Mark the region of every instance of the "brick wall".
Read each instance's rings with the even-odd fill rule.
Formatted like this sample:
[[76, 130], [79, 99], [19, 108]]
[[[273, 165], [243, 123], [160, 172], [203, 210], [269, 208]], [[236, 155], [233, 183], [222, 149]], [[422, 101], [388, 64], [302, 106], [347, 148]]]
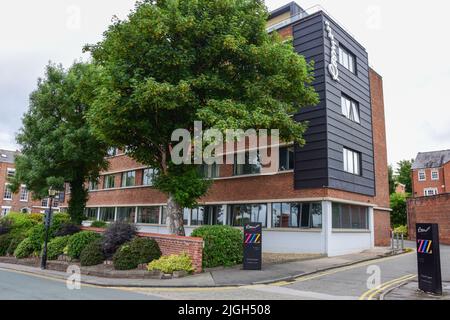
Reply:
[[[413, 188], [413, 193], [414, 197], [424, 197], [424, 189], [429, 188], [437, 188], [439, 194], [446, 193], [445, 182], [445, 175], [444, 168], [436, 168], [432, 169], [426, 168], [428, 169], [413, 170], [412, 174]], [[431, 180], [431, 171], [437, 169], [439, 173], [439, 180]], [[418, 176], [419, 171], [423, 171], [421, 170], [425, 171], [426, 179], [425, 181], [419, 181]], [[450, 171], [450, 165], [447, 170]]]
[[375, 246], [390, 246], [390, 233], [391, 229], [390, 222], [390, 211], [378, 210], [374, 209], [374, 230]]
[[408, 199], [407, 205], [408, 221], [408, 231], [410, 239], [416, 239], [415, 228], [415, 223], [439, 223], [440, 242], [444, 244], [450, 244], [450, 193], [435, 196], [414, 198]]
[[[144, 237], [148, 237], [154, 239], [158, 244], [163, 255], [180, 254], [184, 252], [188, 254], [191, 258], [196, 273], [202, 272], [203, 239], [195, 237], [187, 237], [172, 235], [167, 235], [151, 233], [147, 233], [139, 232], [137, 236]], [[103, 233], [104, 229], [95, 228], [87, 227], [83, 227], [84, 230], [88, 230]]]

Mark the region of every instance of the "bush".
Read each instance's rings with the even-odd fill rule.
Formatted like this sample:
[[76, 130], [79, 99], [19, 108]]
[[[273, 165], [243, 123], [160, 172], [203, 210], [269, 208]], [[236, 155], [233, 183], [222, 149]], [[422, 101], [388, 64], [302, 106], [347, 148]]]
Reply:
[[110, 224], [106, 230], [103, 237], [103, 244], [102, 244], [104, 255], [108, 258], [112, 257], [119, 247], [123, 244], [131, 240], [135, 236], [137, 231], [135, 226], [131, 224], [123, 222], [115, 222]]
[[69, 214], [65, 213], [61, 213], [57, 212], [59, 213], [54, 213], [52, 216], [52, 223], [50, 229], [50, 233], [51, 237], [54, 237], [58, 229], [59, 230], [60, 229], [62, 225], [70, 223], [70, 218]]
[[91, 227], [96, 228], [105, 228], [107, 227], [107, 223], [103, 221], [98, 220], [91, 222]]
[[80, 225], [79, 227], [78, 225], [71, 223], [64, 223], [59, 226], [59, 227], [55, 232], [54, 236], [57, 237], [62, 237], [70, 235], [72, 235], [81, 231]]
[[11, 240], [6, 253], [9, 257], [10, 256], [14, 255], [14, 253], [19, 244], [25, 239], [25, 236], [23, 235], [12, 235], [12, 240]]
[[35, 245], [30, 238], [25, 238], [17, 247], [14, 252], [14, 256], [18, 259], [22, 259], [30, 257], [35, 251]]
[[92, 242], [101, 238], [100, 234], [94, 232], [88, 231], [83, 231], [70, 236], [70, 237], [68, 241], [67, 248], [67, 254], [70, 258], [74, 259], [78, 259], [80, 256], [82, 250], [88, 245]]
[[396, 233], [403, 234], [404, 237], [406, 238], [408, 235], [408, 229], [406, 225], [402, 225], [404, 226], [399, 226], [394, 229], [395, 234]]
[[114, 268], [118, 270], [127, 270], [136, 269], [139, 264], [148, 263], [152, 261], [161, 257], [161, 252], [157, 243], [155, 240], [147, 238], [140, 238], [136, 237], [131, 241], [121, 246], [119, 250], [114, 254], [113, 258]]
[[0, 256], [5, 256], [7, 253], [8, 248], [12, 240], [12, 235], [8, 234], [3, 234], [1, 235], [0, 236]]
[[0, 235], [3, 235], [9, 233], [11, 229], [11, 221], [2, 219], [0, 221]]
[[204, 226], [194, 230], [191, 235], [193, 237], [202, 237], [205, 243], [203, 251], [203, 266], [205, 267], [230, 266], [242, 263], [243, 257], [243, 235], [241, 231], [229, 226], [216, 225], [218, 226]]
[[169, 274], [175, 271], [185, 271], [189, 273], [193, 272], [194, 270], [191, 259], [187, 254], [184, 253], [180, 255], [173, 255], [160, 257], [158, 260], [151, 261], [148, 265], [148, 271], [158, 270], [164, 273], [168, 273]]
[[31, 213], [30, 215], [29, 213], [29, 218], [34, 221], [38, 224], [39, 223], [43, 223], [44, 221], [44, 214], [38, 213]]
[[105, 259], [103, 252], [101, 239], [92, 242], [85, 247], [82, 251], [80, 256], [80, 260], [81, 266], [91, 266], [101, 264]]
[[55, 260], [59, 257], [58, 256], [64, 253], [64, 249], [67, 245], [70, 237], [68, 234], [67, 236], [57, 237], [53, 239], [48, 243], [47, 252], [47, 258], [50, 260]]
[[27, 234], [27, 236], [30, 241], [33, 248], [33, 252], [37, 252], [38, 253], [41, 251], [43, 243], [44, 243], [46, 232], [45, 226], [42, 224], [38, 224], [30, 229]]
[[33, 226], [37, 225], [37, 222], [31, 218], [29, 214], [21, 213], [16, 213], [12, 212], [8, 214], [7, 215], [7, 216], [2, 219], [2, 221], [6, 221], [10, 224], [11, 228], [10, 232], [14, 235], [25, 235]]

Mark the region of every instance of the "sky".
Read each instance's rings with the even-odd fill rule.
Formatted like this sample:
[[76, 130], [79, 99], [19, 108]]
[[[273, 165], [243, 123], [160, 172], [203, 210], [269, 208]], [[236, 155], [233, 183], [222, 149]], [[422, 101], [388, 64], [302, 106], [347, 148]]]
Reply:
[[[435, 0], [428, 2], [417, 0], [300, 0], [296, 2], [305, 9], [320, 5], [340, 24], [348, 30], [368, 51], [370, 65], [383, 76], [387, 136], [388, 162], [395, 165], [399, 160], [414, 158], [418, 152], [450, 149], [450, 49], [448, 17], [450, 6], [449, 0]], [[77, 59], [88, 60], [88, 55], [81, 53], [82, 45], [99, 41], [114, 15], [124, 19], [134, 6], [135, 0], [19, 0], [0, 2], [0, 149], [16, 149], [15, 136], [21, 126], [21, 119], [28, 107], [28, 95], [35, 89], [38, 77], [42, 76], [46, 64], [50, 61], [69, 66]], [[286, 4], [289, 0], [266, 0], [266, 5], [272, 10]]]

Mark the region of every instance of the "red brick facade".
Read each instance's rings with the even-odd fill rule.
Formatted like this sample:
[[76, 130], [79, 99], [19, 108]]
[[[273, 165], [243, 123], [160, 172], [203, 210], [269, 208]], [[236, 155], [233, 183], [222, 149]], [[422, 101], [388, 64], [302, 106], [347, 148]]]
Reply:
[[[162, 253], [165, 256], [173, 254], [177, 254], [186, 253], [190, 256], [196, 273], [202, 272], [203, 239], [195, 237], [185, 237], [173, 235], [167, 235], [151, 233], [146, 233], [140, 232], [137, 236], [144, 237], [148, 237], [153, 239], [157, 242]], [[88, 227], [84, 227], [83, 230], [89, 230], [101, 233], [104, 232], [104, 229], [92, 228]]]
[[443, 244], [450, 244], [450, 193], [427, 197], [420, 197], [408, 199], [407, 207], [408, 215], [408, 232], [411, 240], [416, 238], [415, 229], [415, 223], [438, 223], [439, 225], [440, 242]]
[[[437, 188], [437, 194], [450, 193], [450, 161], [441, 167], [436, 168], [432, 168], [416, 169], [412, 171], [412, 177], [413, 197], [421, 197], [425, 196], [425, 190], [431, 188]], [[425, 180], [423, 181], [419, 180], [419, 172], [425, 172]], [[438, 171], [438, 179], [434, 180], [432, 178], [432, 171]]]

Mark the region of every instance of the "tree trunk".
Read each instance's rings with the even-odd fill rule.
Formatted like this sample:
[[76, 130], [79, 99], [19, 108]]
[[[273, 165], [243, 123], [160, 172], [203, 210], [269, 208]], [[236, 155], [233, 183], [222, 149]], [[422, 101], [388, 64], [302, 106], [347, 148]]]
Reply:
[[169, 198], [167, 204], [167, 223], [170, 234], [180, 235], [181, 236], [185, 236], [185, 233], [183, 217], [183, 211], [181, 207], [175, 200], [171, 194], [170, 193]]
[[71, 192], [70, 196], [68, 212], [71, 218], [72, 222], [77, 224], [81, 224], [83, 220], [84, 216], [84, 212], [87, 199], [88, 196], [87, 191], [84, 186], [84, 179], [76, 179], [70, 183]]

